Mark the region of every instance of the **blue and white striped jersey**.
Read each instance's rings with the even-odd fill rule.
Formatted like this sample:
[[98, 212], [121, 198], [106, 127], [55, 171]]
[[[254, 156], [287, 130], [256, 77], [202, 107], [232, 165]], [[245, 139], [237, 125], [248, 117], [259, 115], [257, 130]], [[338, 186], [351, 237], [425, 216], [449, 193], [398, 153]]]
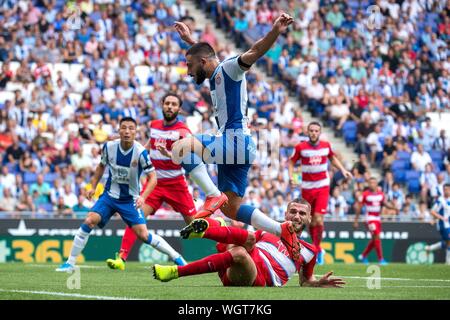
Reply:
[[221, 133], [228, 129], [243, 129], [243, 134], [251, 134], [248, 127], [247, 106], [247, 102], [248, 98], [245, 71], [240, 68], [238, 61], [238, 55], [221, 62], [216, 68], [210, 80], [210, 89], [214, 110], [214, 114], [219, 131]]
[[122, 200], [134, 200], [138, 198], [140, 194], [140, 177], [142, 173], [148, 174], [155, 170], [151, 162], [148, 152], [143, 145], [136, 141], [134, 143], [133, 147], [126, 151], [123, 150], [120, 145], [120, 139], [109, 141], [104, 144], [102, 152], [101, 163], [106, 166], [108, 166], [109, 174], [105, 188], [105, 190], [111, 198]]
[[438, 224], [438, 229], [441, 230], [450, 228], [450, 198], [448, 199], [443, 198], [445, 197], [440, 197], [436, 202], [432, 209], [434, 211], [445, 218], [445, 221], [439, 220], [437, 226]]

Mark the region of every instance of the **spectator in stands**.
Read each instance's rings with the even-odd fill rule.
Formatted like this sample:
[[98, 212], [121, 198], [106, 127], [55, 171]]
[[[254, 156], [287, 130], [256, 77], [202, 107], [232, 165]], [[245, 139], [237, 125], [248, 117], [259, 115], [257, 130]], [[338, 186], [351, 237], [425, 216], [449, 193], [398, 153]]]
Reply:
[[433, 168], [431, 163], [428, 163], [425, 167], [425, 171], [421, 174], [420, 179], [421, 190], [420, 195], [420, 199], [430, 205], [432, 197], [436, 196], [437, 189], [438, 185], [437, 177], [435, 173], [433, 172]]
[[433, 149], [435, 150], [439, 150], [443, 152], [446, 152], [450, 146], [450, 139], [447, 137], [445, 129], [441, 129], [440, 132], [438, 139], [437, 137], [433, 144]]
[[38, 174], [37, 177], [37, 181], [31, 185], [29, 192], [29, 194], [33, 196], [35, 205], [48, 204], [50, 203], [50, 196], [51, 190], [50, 186], [46, 181], [45, 183], [43, 174]]
[[343, 218], [347, 215], [348, 211], [348, 206], [347, 202], [345, 198], [341, 193], [341, 189], [340, 186], [336, 186], [333, 190], [329, 202], [329, 212], [332, 216], [334, 218]]
[[411, 158], [411, 164], [414, 170], [421, 171], [419, 172], [424, 172], [425, 170], [425, 166], [430, 163], [432, 163], [432, 160], [429, 154], [429, 153], [424, 150], [424, 146], [422, 144], [418, 144], [417, 146], [417, 150], [412, 153]]

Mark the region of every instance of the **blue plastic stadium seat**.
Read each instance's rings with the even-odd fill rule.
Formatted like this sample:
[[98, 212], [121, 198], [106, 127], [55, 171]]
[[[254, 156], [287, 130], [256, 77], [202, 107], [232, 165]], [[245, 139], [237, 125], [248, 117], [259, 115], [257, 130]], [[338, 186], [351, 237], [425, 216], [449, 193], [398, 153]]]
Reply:
[[413, 170], [409, 170], [407, 171], [406, 172], [406, 177], [405, 177], [407, 181], [414, 180], [419, 180], [420, 178], [421, 173], [418, 171]]
[[45, 204], [41, 204], [40, 203], [39, 208], [47, 212], [53, 212], [53, 205], [51, 203], [47, 203]]
[[419, 179], [410, 179], [412, 180], [407, 180], [407, 184], [408, 192], [412, 194], [417, 194], [420, 192], [421, 188]]
[[394, 160], [391, 165], [391, 171], [394, 172], [398, 170], [408, 170], [409, 168], [409, 162], [402, 160]]
[[37, 180], [37, 174], [35, 173], [25, 172], [23, 179], [23, 182], [26, 184], [31, 184], [36, 182]]
[[429, 152], [430, 156], [434, 163], [435, 162], [442, 162], [444, 158], [442, 151], [438, 150], [430, 150]]
[[411, 154], [409, 152], [405, 151], [400, 151], [398, 152], [397, 153], [397, 160], [401, 160], [410, 162], [411, 156]]
[[406, 170], [398, 169], [397, 170], [393, 170], [394, 181], [398, 183], [403, 184], [406, 182]]
[[45, 182], [53, 184], [56, 179], [57, 179], [59, 175], [56, 173], [48, 173], [44, 176], [44, 180]]

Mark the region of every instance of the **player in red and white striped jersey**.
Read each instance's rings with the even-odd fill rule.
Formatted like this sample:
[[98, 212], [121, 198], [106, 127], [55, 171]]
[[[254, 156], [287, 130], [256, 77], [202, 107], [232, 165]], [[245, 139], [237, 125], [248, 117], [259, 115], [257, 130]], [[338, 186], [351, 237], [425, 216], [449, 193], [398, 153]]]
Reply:
[[[142, 208], [145, 216], [152, 215], [159, 209], [163, 202], [165, 202], [172, 206], [174, 210], [182, 214], [186, 224], [190, 223], [196, 213], [196, 209], [185, 178], [184, 171], [180, 164], [176, 164], [172, 161], [170, 153], [173, 144], [177, 141], [191, 135], [189, 128], [182, 122], [177, 119], [178, 114], [181, 109], [182, 101], [180, 97], [173, 93], [167, 93], [162, 99], [162, 107], [164, 119], [150, 121], [150, 139], [145, 147], [149, 150], [151, 161], [156, 170], [157, 180], [157, 185], [151, 194], [146, 198], [145, 203]], [[136, 236], [131, 228], [126, 228], [122, 241], [121, 249], [115, 259], [108, 259], [107, 262], [110, 267], [114, 269], [124, 269], [124, 263], [136, 240]]]
[[[205, 273], [217, 272], [224, 286], [283, 286], [296, 271], [300, 273], [299, 282], [301, 286], [326, 287], [342, 287], [345, 283], [341, 278], [330, 278], [332, 273], [330, 272], [320, 279], [315, 278], [313, 272], [316, 261], [317, 251], [316, 247], [300, 239], [301, 247], [299, 257], [294, 260], [289, 253], [286, 247], [279, 237], [261, 230], [254, 233], [240, 228], [223, 226], [217, 227], [210, 226], [205, 219], [196, 219], [190, 225], [190, 232], [184, 235], [189, 239], [202, 237], [213, 240], [218, 242], [217, 248], [219, 252], [184, 266], [168, 266], [154, 265], [154, 275], [156, 279], [166, 282], [180, 277]], [[305, 199], [295, 199], [288, 204], [284, 219], [292, 222], [297, 237], [299, 238], [304, 228], [311, 220], [311, 207]]]
[[378, 185], [376, 178], [373, 177], [369, 179], [369, 188], [363, 192], [361, 198], [359, 200], [360, 205], [355, 215], [354, 229], [358, 229], [358, 222], [363, 206], [365, 207], [367, 227], [373, 237], [359, 258], [362, 262], [368, 264], [368, 255], [374, 247], [376, 250], [377, 256], [380, 264], [384, 265], [386, 262], [383, 257], [380, 237], [381, 227], [381, 220], [380, 216], [383, 206], [399, 211], [395, 206], [391, 206], [387, 201], [383, 192]]
[[[293, 176], [295, 163], [300, 160], [302, 171], [302, 197], [309, 202], [312, 208], [312, 221], [309, 230], [314, 245], [320, 249], [320, 245], [324, 228], [323, 216], [327, 211], [328, 202], [330, 190], [330, 179], [328, 173], [328, 160], [341, 171], [345, 178], [352, 178], [352, 174], [344, 168], [342, 164], [332, 151], [330, 143], [325, 141], [320, 141], [321, 129], [321, 125], [317, 122], [310, 122], [307, 127], [308, 137], [308, 141], [304, 141], [296, 145], [294, 153], [290, 160], [288, 169], [289, 173], [290, 183], [294, 184]], [[321, 249], [317, 259], [319, 264], [323, 264], [323, 253]]]

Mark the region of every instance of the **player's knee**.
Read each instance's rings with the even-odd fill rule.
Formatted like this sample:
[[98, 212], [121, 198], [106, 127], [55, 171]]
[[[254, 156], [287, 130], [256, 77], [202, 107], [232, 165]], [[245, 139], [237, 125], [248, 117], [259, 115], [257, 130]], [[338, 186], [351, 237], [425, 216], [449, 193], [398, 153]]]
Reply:
[[232, 248], [230, 251], [233, 257], [233, 261], [236, 263], [242, 263], [247, 260], [248, 254], [245, 248], [240, 246], [239, 246]]
[[98, 220], [91, 216], [89, 216], [84, 220], [84, 224], [86, 224], [90, 229], [94, 229], [95, 227], [99, 222]]
[[148, 238], [148, 231], [144, 229], [137, 229], [137, 230], [135, 229], [134, 231], [137, 237], [142, 241], [146, 242]]

